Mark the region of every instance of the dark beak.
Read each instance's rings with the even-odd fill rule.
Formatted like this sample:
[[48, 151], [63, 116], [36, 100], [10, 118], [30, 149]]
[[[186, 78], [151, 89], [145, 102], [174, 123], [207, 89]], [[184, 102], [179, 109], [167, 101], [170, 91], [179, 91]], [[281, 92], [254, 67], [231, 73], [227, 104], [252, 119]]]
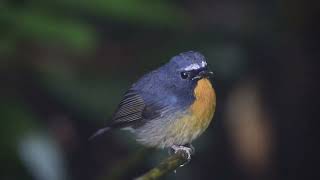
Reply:
[[213, 72], [209, 70], [204, 70], [200, 72], [199, 75], [200, 77], [205, 78], [212, 78], [213, 76]]
[[196, 76], [192, 78], [192, 80], [206, 78], [212, 78], [213, 76], [213, 72], [207, 69], [203, 69], [205, 70], [200, 71]]

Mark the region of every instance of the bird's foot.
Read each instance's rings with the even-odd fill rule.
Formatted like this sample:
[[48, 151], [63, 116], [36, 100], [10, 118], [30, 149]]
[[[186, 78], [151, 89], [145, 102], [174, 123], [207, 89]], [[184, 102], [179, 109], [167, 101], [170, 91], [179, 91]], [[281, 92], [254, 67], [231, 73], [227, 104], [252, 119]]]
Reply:
[[181, 167], [188, 163], [191, 159], [191, 155], [194, 154], [195, 150], [193, 146], [190, 144], [186, 145], [188, 146], [176, 145], [171, 146], [171, 148], [169, 152], [169, 154], [175, 154], [179, 152], [180, 151], [186, 152], [185, 153], [187, 156], [187, 162], [185, 164], [181, 165]]
[[183, 146], [190, 148], [191, 150], [191, 154], [195, 154], [195, 147], [190, 143], [187, 144]]

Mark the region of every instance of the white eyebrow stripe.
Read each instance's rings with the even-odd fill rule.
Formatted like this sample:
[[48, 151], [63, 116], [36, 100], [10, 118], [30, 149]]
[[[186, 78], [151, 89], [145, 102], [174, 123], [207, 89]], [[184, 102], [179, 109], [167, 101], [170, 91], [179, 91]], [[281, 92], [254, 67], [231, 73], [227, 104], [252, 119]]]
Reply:
[[183, 69], [186, 71], [196, 70], [201, 68], [202, 67], [208, 66], [206, 65], [208, 64], [204, 61], [201, 62], [201, 67], [200, 65], [195, 63], [193, 64], [191, 64], [185, 68]]
[[203, 61], [201, 63], [202, 68], [203, 67], [207, 66], [207, 62]]
[[192, 64], [183, 69], [186, 71], [195, 70], [200, 68], [201, 67], [197, 64]]

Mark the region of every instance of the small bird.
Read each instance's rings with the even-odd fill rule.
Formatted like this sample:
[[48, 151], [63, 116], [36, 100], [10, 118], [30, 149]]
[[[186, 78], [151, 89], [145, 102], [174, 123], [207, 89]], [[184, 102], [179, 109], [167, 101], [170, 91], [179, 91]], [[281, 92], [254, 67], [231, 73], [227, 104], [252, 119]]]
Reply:
[[191, 51], [185, 52], [173, 57], [170, 61], [159, 68], [143, 76], [135, 83], [131, 87], [125, 94], [111, 120], [106, 127], [97, 131], [90, 139], [112, 129], [119, 129], [128, 130], [132, 132], [136, 140], [142, 144], [149, 147], [166, 148], [174, 152], [181, 150], [186, 151], [189, 159], [194, 151], [191, 142], [201, 135], [209, 125], [214, 115], [216, 104], [216, 96], [215, 91], [209, 79], [213, 73], [208, 69], [206, 60], [204, 56], [198, 52]]

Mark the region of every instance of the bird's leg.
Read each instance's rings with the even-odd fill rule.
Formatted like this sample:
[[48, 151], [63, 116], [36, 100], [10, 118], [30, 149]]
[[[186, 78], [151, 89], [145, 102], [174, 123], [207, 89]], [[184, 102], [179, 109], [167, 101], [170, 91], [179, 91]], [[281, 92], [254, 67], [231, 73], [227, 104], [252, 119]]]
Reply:
[[195, 148], [191, 143], [187, 143], [189, 144], [183, 145], [190, 148], [191, 150], [191, 154], [195, 154]]
[[187, 156], [188, 163], [191, 160], [191, 156], [194, 152], [194, 147], [190, 144], [186, 145], [188, 146], [176, 145], [171, 146], [171, 148], [169, 152], [169, 154], [177, 153], [178, 151], [182, 151], [186, 152]]

